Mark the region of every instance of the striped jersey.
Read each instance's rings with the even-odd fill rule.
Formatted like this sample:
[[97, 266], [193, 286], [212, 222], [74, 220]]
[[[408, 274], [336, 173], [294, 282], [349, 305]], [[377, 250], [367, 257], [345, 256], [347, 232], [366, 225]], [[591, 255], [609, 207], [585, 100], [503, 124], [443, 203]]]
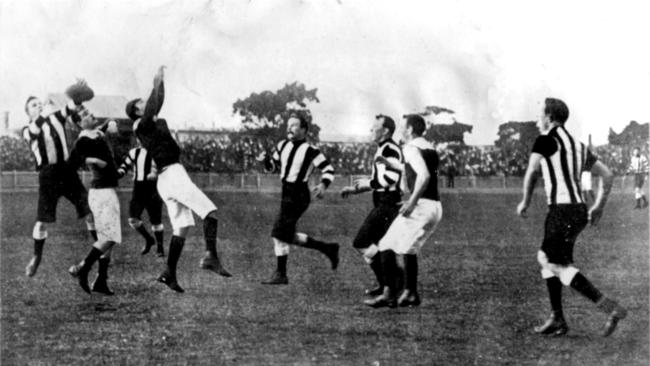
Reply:
[[133, 170], [133, 182], [139, 182], [153, 180], [147, 178], [150, 174], [157, 175], [157, 170], [156, 165], [150, 154], [147, 153], [147, 150], [141, 147], [137, 147], [130, 150], [123, 160], [118, 169], [119, 176], [122, 177], [131, 169]]
[[312, 146], [304, 140], [298, 141], [293, 141], [286, 139], [278, 143], [273, 153], [272, 158], [275, 163], [280, 165], [280, 176], [283, 183], [288, 183], [307, 182], [315, 166], [321, 171], [321, 181], [327, 187], [334, 179], [334, 169], [330, 163], [320, 151], [320, 150]]
[[647, 158], [643, 155], [638, 155], [640, 156], [632, 156], [630, 163], [629, 171], [636, 174], [644, 174], [648, 172], [648, 162]]
[[546, 135], [540, 135], [536, 140], [532, 152], [542, 155], [541, 165], [548, 205], [561, 204], [584, 204], [581, 194], [580, 177], [582, 171], [590, 171], [597, 159], [585, 145], [572, 137], [562, 125], [553, 127]]
[[70, 106], [67, 106], [47, 116], [40, 116], [23, 128], [22, 134], [24, 138], [28, 143], [36, 161], [36, 169], [39, 170], [46, 166], [66, 162], [69, 157], [69, 151], [67, 138], [65, 130], [66, 119], [70, 116], [77, 122], [78, 116]]
[[373, 159], [372, 174], [370, 183], [370, 187], [376, 191], [383, 192], [399, 192], [400, 188], [401, 172], [398, 170], [392, 169], [385, 164], [381, 164], [377, 162], [377, 158], [381, 156], [388, 160], [392, 160], [395, 164], [402, 164], [403, 160], [401, 148], [391, 139], [388, 139], [381, 143], [380, 143], [377, 151]]

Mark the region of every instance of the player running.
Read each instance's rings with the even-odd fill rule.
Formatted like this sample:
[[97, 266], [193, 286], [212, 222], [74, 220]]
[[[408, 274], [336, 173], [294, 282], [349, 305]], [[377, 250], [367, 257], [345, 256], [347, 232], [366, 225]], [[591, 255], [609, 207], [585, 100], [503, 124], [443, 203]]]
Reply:
[[[627, 311], [616, 302], [604, 296], [573, 264], [573, 250], [576, 239], [589, 221], [593, 225], [597, 224], [601, 216], [613, 183], [613, 173], [601, 162], [580, 142], [574, 139], [564, 127], [569, 115], [569, 110], [565, 103], [559, 99], [547, 98], [537, 125], [541, 134], [534, 143], [527, 170], [524, 178], [523, 197], [517, 208], [517, 213], [525, 218], [540, 171], [542, 172], [549, 210], [546, 217], [544, 238], [537, 257], [540, 264], [542, 277], [546, 280], [552, 311], [551, 315], [545, 323], [533, 329], [537, 333], [558, 336], [568, 332], [568, 326], [563, 314], [562, 303], [562, 286], [570, 286], [597, 305], [599, 309], [609, 315], [603, 331], [603, 336], [609, 336], [615, 329], [618, 322], [626, 316]], [[579, 181], [580, 173], [586, 170], [601, 178], [593, 207], [588, 210], [581, 196]]]
[[648, 161], [645, 155], [641, 155], [639, 147], [634, 147], [628, 171], [634, 174], [635, 205], [634, 209], [639, 209], [648, 207], [648, 201], [643, 191], [643, 188], [645, 177], [648, 173]]

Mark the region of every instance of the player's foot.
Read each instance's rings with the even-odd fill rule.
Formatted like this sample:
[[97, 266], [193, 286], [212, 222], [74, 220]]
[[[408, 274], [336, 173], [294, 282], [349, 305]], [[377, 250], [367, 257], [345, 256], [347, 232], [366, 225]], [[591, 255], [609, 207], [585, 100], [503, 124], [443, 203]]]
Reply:
[[540, 334], [555, 336], [559, 336], [563, 335], [567, 333], [569, 328], [564, 318], [563, 317], [559, 317], [554, 314], [552, 314], [546, 321], [545, 323], [539, 326], [534, 327], [534, 332]]
[[325, 253], [329, 259], [331, 263], [331, 269], [336, 270], [338, 266], [339, 262], [339, 247], [340, 247], [338, 243], [330, 243], [326, 252]]
[[184, 289], [179, 286], [175, 277], [170, 274], [168, 270], [164, 270], [159, 276], [157, 279], [157, 281], [162, 283], [166, 285], [171, 289], [177, 292], [182, 293], [184, 292]]
[[277, 271], [275, 271], [271, 277], [270, 279], [261, 282], [262, 284], [269, 285], [287, 285], [288, 283], [288, 278], [287, 276], [282, 274]]
[[392, 308], [397, 308], [397, 301], [394, 295], [392, 295], [390, 290], [386, 287], [381, 295], [376, 297], [372, 299], [365, 300], [364, 303], [366, 305], [375, 308], [387, 307]]
[[231, 277], [232, 275], [227, 271], [223, 267], [220, 262], [218, 258], [213, 255], [208, 253], [201, 259], [200, 264], [200, 268], [212, 271], [224, 277]]
[[147, 254], [150, 250], [156, 243], [154, 239], [149, 239], [151, 240], [146, 240], [146, 242], [141, 252], [141, 255], [143, 255]]
[[614, 310], [610, 313], [606, 322], [604, 328], [602, 335], [604, 338], [612, 334], [616, 328], [619, 321], [623, 319], [627, 316], [627, 310], [616, 303]]
[[381, 295], [383, 292], [383, 286], [377, 286], [377, 287], [370, 289], [366, 289], [364, 293], [366, 295], [375, 297]]
[[28, 277], [33, 277], [36, 273], [41, 261], [41, 256], [35, 256], [37, 255], [33, 256], [28, 264], [25, 269], [25, 272]]
[[88, 270], [84, 270], [82, 264], [75, 264], [70, 267], [68, 271], [72, 276], [77, 278], [80, 286], [84, 291], [90, 294], [91, 292], [88, 283]]
[[164, 249], [162, 245], [158, 245], [156, 255], [161, 258], [165, 256]]
[[397, 301], [398, 306], [403, 307], [415, 307], [420, 305], [421, 304], [421, 300], [417, 292], [412, 292], [408, 290], [404, 290], [400, 296], [399, 297]]
[[114, 292], [109, 289], [106, 279], [102, 279], [98, 277], [93, 283], [92, 286], [92, 291], [95, 292], [101, 293], [109, 296], [114, 295]]

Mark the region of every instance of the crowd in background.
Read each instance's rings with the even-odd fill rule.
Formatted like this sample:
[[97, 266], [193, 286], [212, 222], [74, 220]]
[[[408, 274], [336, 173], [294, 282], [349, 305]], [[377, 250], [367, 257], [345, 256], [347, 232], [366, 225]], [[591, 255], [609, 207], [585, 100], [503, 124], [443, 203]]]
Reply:
[[[224, 173], [265, 173], [264, 159], [268, 159], [274, 148], [276, 142], [269, 138], [240, 136], [238, 137], [206, 141], [196, 138], [181, 142], [182, 153], [181, 160], [188, 171]], [[493, 148], [453, 145], [438, 148], [441, 160], [440, 173], [445, 175], [462, 176], [522, 176], [526, 170], [529, 152], [504, 152]], [[358, 142], [354, 143], [323, 142], [316, 144], [329, 159], [339, 175], [368, 174], [371, 170], [372, 158], [376, 150], [375, 144]], [[2, 136], [0, 140], [0, 169], [4, 171], [28, 171], [34, 168], [33, 156], [25, 142], [18, 137]], [[629, 163], [631, 147], [603, 145], [592, 150], [617, 175], [625, 174]], [[642, 147], [644, 155], [649, 153], [647, 145]]]

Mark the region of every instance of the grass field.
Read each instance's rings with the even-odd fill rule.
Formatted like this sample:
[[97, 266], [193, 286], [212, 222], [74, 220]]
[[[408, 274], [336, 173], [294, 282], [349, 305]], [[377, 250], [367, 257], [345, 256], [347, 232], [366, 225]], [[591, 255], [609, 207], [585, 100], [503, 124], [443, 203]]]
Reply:
[[[421, 255], [419, 283], [424, 302], [419, 308], [374, 310], [363, 306], [363, 290], [373, 284], [371, 272], [349, 244], [369, 207], [369, 195], [344, 201], [329, 193], [324, 201], [314, 202], [300, 224], [305, 232], [342, 244], [341, 266], [332, 272], [324, 256], [296, 247], [289, 258], [289, 286], [267, 287], [259, 283], [271, 274], [275, 264], [269, 233], [278, 204], [278, 193], [210, 193], [220, 208], [219, 250], [234, 277], [228, 280], [197, 268], [203, 249], [201, 225], [193, 229], [179, 264], [179, 281], [187, 293], [176, 294], [154, 281], [164, 262], [153, 255], [139, 256], [141, 241], [126, 224], [127, 193], [121, 193], [124, 243], [115, 249], [110, 282], [117, 296], [86, 295], [67, 273], [68, 266], [84, 256], [90, 247], [82, 222], [76, 220], [69, 202], [59, 206], [58, 224], [50, 228], [43, 262], [36, 277], [26, 279], [23, 268], [31, 256], [35, 193], [2, 193], [1, 288], [1, 365], [141, 365], [148, 364], [274, 365], [649, 365], [649, 293], [648, 211], [632, 210], [631, 195], [614, 194], [599, 228], [589, 228], [580, 236], [575, 254], [578, 266], [602, 290], [618, 300], [631, 311], [610, 339], [597, 336], [606, 318], [588, 301], [569, 289], [564, 291], [564, 305], [571, 332], [563, 338], [545, 338], [532, 334], [532, 327], [549, 315], [548, 299], [535, 257], [542, 235], [542, 224], [546, 209], [541, 195], [537, 196], [527, 221], [513, 214], [520, 195], [447, 192], [442, 195], [444, 214], [438, 230]], [[166, 227], [166, 242], [171, 233]]]

